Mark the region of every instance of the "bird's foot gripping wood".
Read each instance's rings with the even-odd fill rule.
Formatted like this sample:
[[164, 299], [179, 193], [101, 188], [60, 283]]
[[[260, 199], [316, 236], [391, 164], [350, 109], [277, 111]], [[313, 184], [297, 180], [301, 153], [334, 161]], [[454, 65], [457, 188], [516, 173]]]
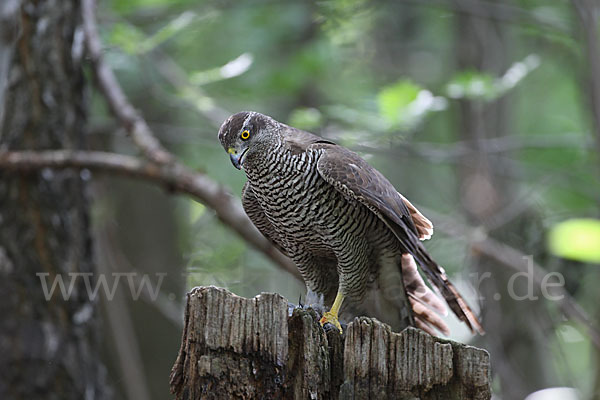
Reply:
[[337, 315], [336, 315], [330, 311], [329, 312], [325, 312], [320, 320], [321, 327], [322, 326], [323, 326], [327, 323], [329, 323], [336, 327], [339, 331], [341, 333], [343, 333], [343, 331], [340, 323], [338, 319]]
[[321, 319], [320, 318], [320, 323], [323, 327], [326, 323], [330, 323], [336, 327], [342, 334], [343, 332], [341, 325], [338, 319], [339, 310], [340, 310], [344, 297], [340, 291], [338, 291], [335, 299], [330, 311], [324, 313]]

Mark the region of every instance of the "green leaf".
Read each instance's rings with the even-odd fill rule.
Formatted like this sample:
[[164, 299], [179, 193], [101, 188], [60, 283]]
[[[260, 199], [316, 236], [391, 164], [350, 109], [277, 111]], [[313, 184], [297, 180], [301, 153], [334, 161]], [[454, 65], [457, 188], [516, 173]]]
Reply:
[[407, 129], [413, 127], [422, 121], [427, 114], [432, 111], [439, 111], [445, 109], [448, 101], [442, 97], [435, 96], [428, 90], [422, 88], [409, 80], [401, 80], [395, 84], [382, 89], [378, 95], [378, 103], [380, 116], [389, 123], [391, 128], [396, 128]]
[[408, 80], [402, 80], [397, 83], [381, 90], [378, 96], [378, 102], [380, 114], [389, 122], [394, 125], [397, 125], [401, 123], [406, 109], [417, 97], [421, 89], [420, 87]]
[[549, 233], [548, 241], [548, 245], [552, 253], [561, 257], [586, 262], [600, 263], [600, 220], [594, 219], [572, 219], [560, 223], [554, 226]]

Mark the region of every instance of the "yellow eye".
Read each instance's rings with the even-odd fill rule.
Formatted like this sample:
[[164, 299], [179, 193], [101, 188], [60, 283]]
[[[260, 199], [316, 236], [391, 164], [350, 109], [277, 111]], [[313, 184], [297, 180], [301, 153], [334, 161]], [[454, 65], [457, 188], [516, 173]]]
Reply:
[[241, 134], [241, 138], [242, 140], [246, 140], [249, 139], [250, 135], [250, 132], [248, 130], [244, 130]]

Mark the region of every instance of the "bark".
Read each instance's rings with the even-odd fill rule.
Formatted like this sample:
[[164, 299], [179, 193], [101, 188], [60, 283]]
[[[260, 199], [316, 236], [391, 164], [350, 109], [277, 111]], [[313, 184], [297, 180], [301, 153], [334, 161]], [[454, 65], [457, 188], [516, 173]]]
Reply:
[[325, 332], [320, 326], [316, 313], [310, 309], [292, 309], [284, 298], [276, 294], [262, 294], [252, 299], [245, 299], [234, 295], [226, 290], [213, 287], [203, 287], [192, 290], [188, 295], [181, 348], [171, 374], [171, 390], [177, 399], [281, 398], [286, 399], [359, 399], [374, 398], [463, 400], [461, 399], [490, 399], [489, 374], [489, 356], [486, 351], [433, 337], [417, 329], [410, 328], [400, 333], [392, 333], [388, 326], [370, 318], [357, 318], [346, 327], [344, 337], [335, 330]]
[[[48, 285], [59, 275], [69, 284], [69, 273], [93, 273], [85, 182], [77, 171], [69, 170], [57, 171], [43, 170], [39, 173], [17, 175], [6, 171], [0, 171], [0, 317], [0, 399], [56, 399], [107, 398], [110, 394], [104, 379], [105, 372], [96, 348], [97, 313], [95, 305], [87, 295], [83, 279], [76, 280], [71, 295], [64, 298], [58, 290], [46, 300], [39, 273], [46, 274]], [[83, 53], [83, 41], [78, 0], [55, 1], [7, 0], [1, 5], [0, 78], [0, 150], [81, 149], [84, 145], [85, 108], [84, 79], [80, 63]]]

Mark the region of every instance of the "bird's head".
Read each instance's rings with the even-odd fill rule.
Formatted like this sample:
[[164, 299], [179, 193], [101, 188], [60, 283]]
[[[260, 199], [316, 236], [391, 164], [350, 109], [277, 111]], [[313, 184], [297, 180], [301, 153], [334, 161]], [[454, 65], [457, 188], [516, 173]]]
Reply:
[[232, 163], [238, 169], [242, 169], [245, 160], [248, 156], [270, 148], [274, 140], [278, 135], [280, 124], [270, 117], [256, 112], [244, 111], [231, 116], [224, 122], [219, 130], [218, 136], [221, 144], [229, 155]]

